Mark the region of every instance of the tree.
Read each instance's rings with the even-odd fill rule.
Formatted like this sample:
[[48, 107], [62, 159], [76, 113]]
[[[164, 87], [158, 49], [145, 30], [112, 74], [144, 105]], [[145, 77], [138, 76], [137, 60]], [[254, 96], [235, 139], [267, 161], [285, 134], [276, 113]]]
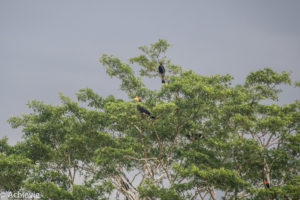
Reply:
[[[40, 193], [43, 199], [107, 199], [114, 194], [115, 198], [179, 200], [184, 199], [217, 199], [215, 191], [222, 191], [223, 199], [295, 199], [299, 196], [300, 180], [299, 174], [300, 136], [299, 128], [300, 116], [299, 112], [300, 104], [298, 100], [287, 105], [274, 104], [277, 99], [280, 84], [292, 84], [287, 72], [278, 73], [269, 68], [250, 73], [247, 77], [243, 85], [231, 85], [232, 76], [224, 75], [202, 76], [173, 64], [164, 56], [170, 44], [163, 40], [159, 40], [153, 45], [140, 47], [141, 55], [129, 59], [127, 63], [114, 56], [102, 55], [99, 61], [105, 66], [108, 75], [121, 80], [121, 90], [127, 94], [129, 100], [117, 99], [113, 96], [102, 97], [88, 88], [81, 89], [77, 94], [77, 101], [61, 95], [61, 105], [47, 105], [40, 101], [33, 101], [28, 105], [34, 112], [8, 119], [13, 128], [23, 127], [24, 140], [11, 148], [2, 142], [1, 149], [11, 149], [12, 155], [21, 156], [30, 168], [20, 180], [23, 189]], [[166, 83], [158, 90], [149, 90], [143, 82], [143, 77], [153, 78], [158, 82], [160, 75], [157, 70], [160, 62], [164, 62]], [[142, 100], [141, 105], [149, 110], [155, 119], [141, 113], [136, 108], [137, 103], [133, 100], [138, 95]], [[131, 67], [131, 63], [141, 67], [137, 76]], [[270, 188], [265, 186], [263, 181], [268, 181]], [[5, 156], [4, 160], [8, 158], [9, 154], [0, 154]], [[15, 180], [11, 176], [6, 179]]]

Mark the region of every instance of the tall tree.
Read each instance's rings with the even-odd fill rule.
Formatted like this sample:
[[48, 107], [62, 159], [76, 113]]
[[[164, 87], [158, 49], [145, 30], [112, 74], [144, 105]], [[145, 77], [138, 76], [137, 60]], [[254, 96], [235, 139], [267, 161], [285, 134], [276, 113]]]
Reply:
[[[217, 199], [216, 192], [220, 190], [224, 199], [298, 199], [300, 184], [299, 170], [300, 140], [299, 127], [300, 117], [299, 110], [300, 104], [298, 100], [287, 105], [274, 104], [278, 97], [280, 84], [292, 84], [287, 72], [278, 73], [269, 68], [250, 73], [242, 85], [231, 86], [232, 77], [228, 75], [203, 76], [175, 65], [164, 55], [170, 45], [166, 41], [161, 39], [152, 45], [140, 47], [141, 55], [129, 59], [127, 63], [114, 56], [102, 55], [100, 61], [106, 69], [108, 75], [121, 80], [121, 88], [128, 96], [129, 100], [117, 99], [112, 96], [102, 97], [88, 88], [81, 89], [77, 94], [77, 102], [61, 95], [61, 105], [47, 105], [39, 101], [32, 101], [29, 106], [34, 112], [17, 117], [12, 117], [9, 121], [14, 128], [23, 127], [24, 140], [13, 147], [8, 147], [4, 141], [0, 143], [2, 151], [9, 152], [0, 154], [0, 164], [19, 156], [25, 159], [15, 166], [24, 165], [29, 167], [26, 173], [22, 173], [18, 183], [23, 189], [40, 193], [43, 199], [107, 199], [113, 195], [115, 199], [124, 198], [133, 200], [142, 199]], [[161, 76], [157, 70], [162, 58], [164, 62], [166, 83], [157, 90], [150, 90], [143, 82], [143, 76], [160, 82]], [[143, 101], [137, 103], [151, 113], [152, 118], [137, 110], [136, 95]], [[137, 76], [130, 65], [137, 64], [140, 68]], [[1, 172], [0, 176], [13, 180]], [[0, 186], [5, 187], [1, 181]]]

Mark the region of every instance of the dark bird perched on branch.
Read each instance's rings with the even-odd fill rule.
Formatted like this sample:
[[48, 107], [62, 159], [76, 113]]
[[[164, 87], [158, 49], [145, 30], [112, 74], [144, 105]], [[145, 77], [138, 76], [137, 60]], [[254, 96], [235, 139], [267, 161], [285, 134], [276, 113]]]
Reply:
[[266, 180], [265, 179], [264, 183], [267, 188], [270, 188], [270, 185], [268, 181]]
[[[153, 119], [155, 119], [155, 117], [151, 115], [151, 114], [147, 109], [143, 107], [138, 104], [137, 105], [137, 109], [141, 114], [145, 114], [149, 116]], [[137, 102], [141, 102], [141, 100], [137, 95], [136, 98]]]
[[165, 83], [165, 69], [162, 62], [160, 62], [160, 64], [158, 68], [158, 71], [161, 77], [162, 83]]

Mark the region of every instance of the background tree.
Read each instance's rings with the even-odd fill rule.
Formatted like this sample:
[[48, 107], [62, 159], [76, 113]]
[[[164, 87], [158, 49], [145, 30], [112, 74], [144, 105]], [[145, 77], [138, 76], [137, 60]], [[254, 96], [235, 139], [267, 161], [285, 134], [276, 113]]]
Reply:
[[[153, 45], [140, 47], [142, 54], [129, 59], [127, 63], [114, 56], [102, 55], [100, 61], [106, 68], [107, 74], [121, 80], [121, 88], [128, 96], [128, 100], [118, 99], [112, 96], [102, 97], [88, 88], [81, 89], [77, 94], [77, 102], [61, 95], [61, 105], [47, 105], [39, 101], [33, 101], [28, 105], [34, 112], [17, 117], [12, 117], [9, 121], [14, 128], [22, 126], [25, 140], [12, 147], [8, 146], [4, 138], [1, 143], [0, 164], [13, 171], [17, 171], [20, 177], [14, 184], [17, 188], [10, 188], [1, 181], [1, 188], [7, 190], [22, 189], [41, 193], [43, 199], [106, 199], [113, 194], [115, 199], [122, 198], [133, 199], [217, 199], [215, 191], [222, 191], [223, 199], [298, 199], [300, 189], [299, 164], [299, 127], [300, 117], [298, 100], [287, 105], [269, 104], [277, 100], [280, 84], [292, 84], [287, 72], [278, 73], [269, 68], [250, 73], [247, 77], [243, 85], [231, 85], [232, 76], [224, 75], [202, 76], [191, 71], [184, 70], [179, 66], [172, 64], [165, 55], [169, 44], [164, 40], [159, 40]], [[166, 83], [158, 90], [149, 90], [143, 82], [143, 77], [151, 78], [161, 83], [158, 67], [162, 60], [166, 70]], [[137, 102], [133, 100], [138, 95], [143, 101], [138, 103], [149, 110], [155, 119], [142, 115], [136, 109]], [[0, 179], [13, 181], [17, 180], [1, 170]], [[10, 169], [9, 164], [17, 161], [15, 169], [23, 167], [21, 171]], [[140, 69], [137, 75], [131, 68], [131, 64], [138, 65]], [[268, 180], [269, 188], [263, 182]]]

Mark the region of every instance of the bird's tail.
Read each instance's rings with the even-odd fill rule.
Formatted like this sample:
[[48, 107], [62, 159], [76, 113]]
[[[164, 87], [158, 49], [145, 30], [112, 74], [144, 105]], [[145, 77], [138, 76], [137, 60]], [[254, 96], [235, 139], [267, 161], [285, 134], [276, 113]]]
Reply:
[[165, 81], [166, 79], [164, 74], [162, 74], [161, 77], [162, 83], [163, 83], [167, 82]]

